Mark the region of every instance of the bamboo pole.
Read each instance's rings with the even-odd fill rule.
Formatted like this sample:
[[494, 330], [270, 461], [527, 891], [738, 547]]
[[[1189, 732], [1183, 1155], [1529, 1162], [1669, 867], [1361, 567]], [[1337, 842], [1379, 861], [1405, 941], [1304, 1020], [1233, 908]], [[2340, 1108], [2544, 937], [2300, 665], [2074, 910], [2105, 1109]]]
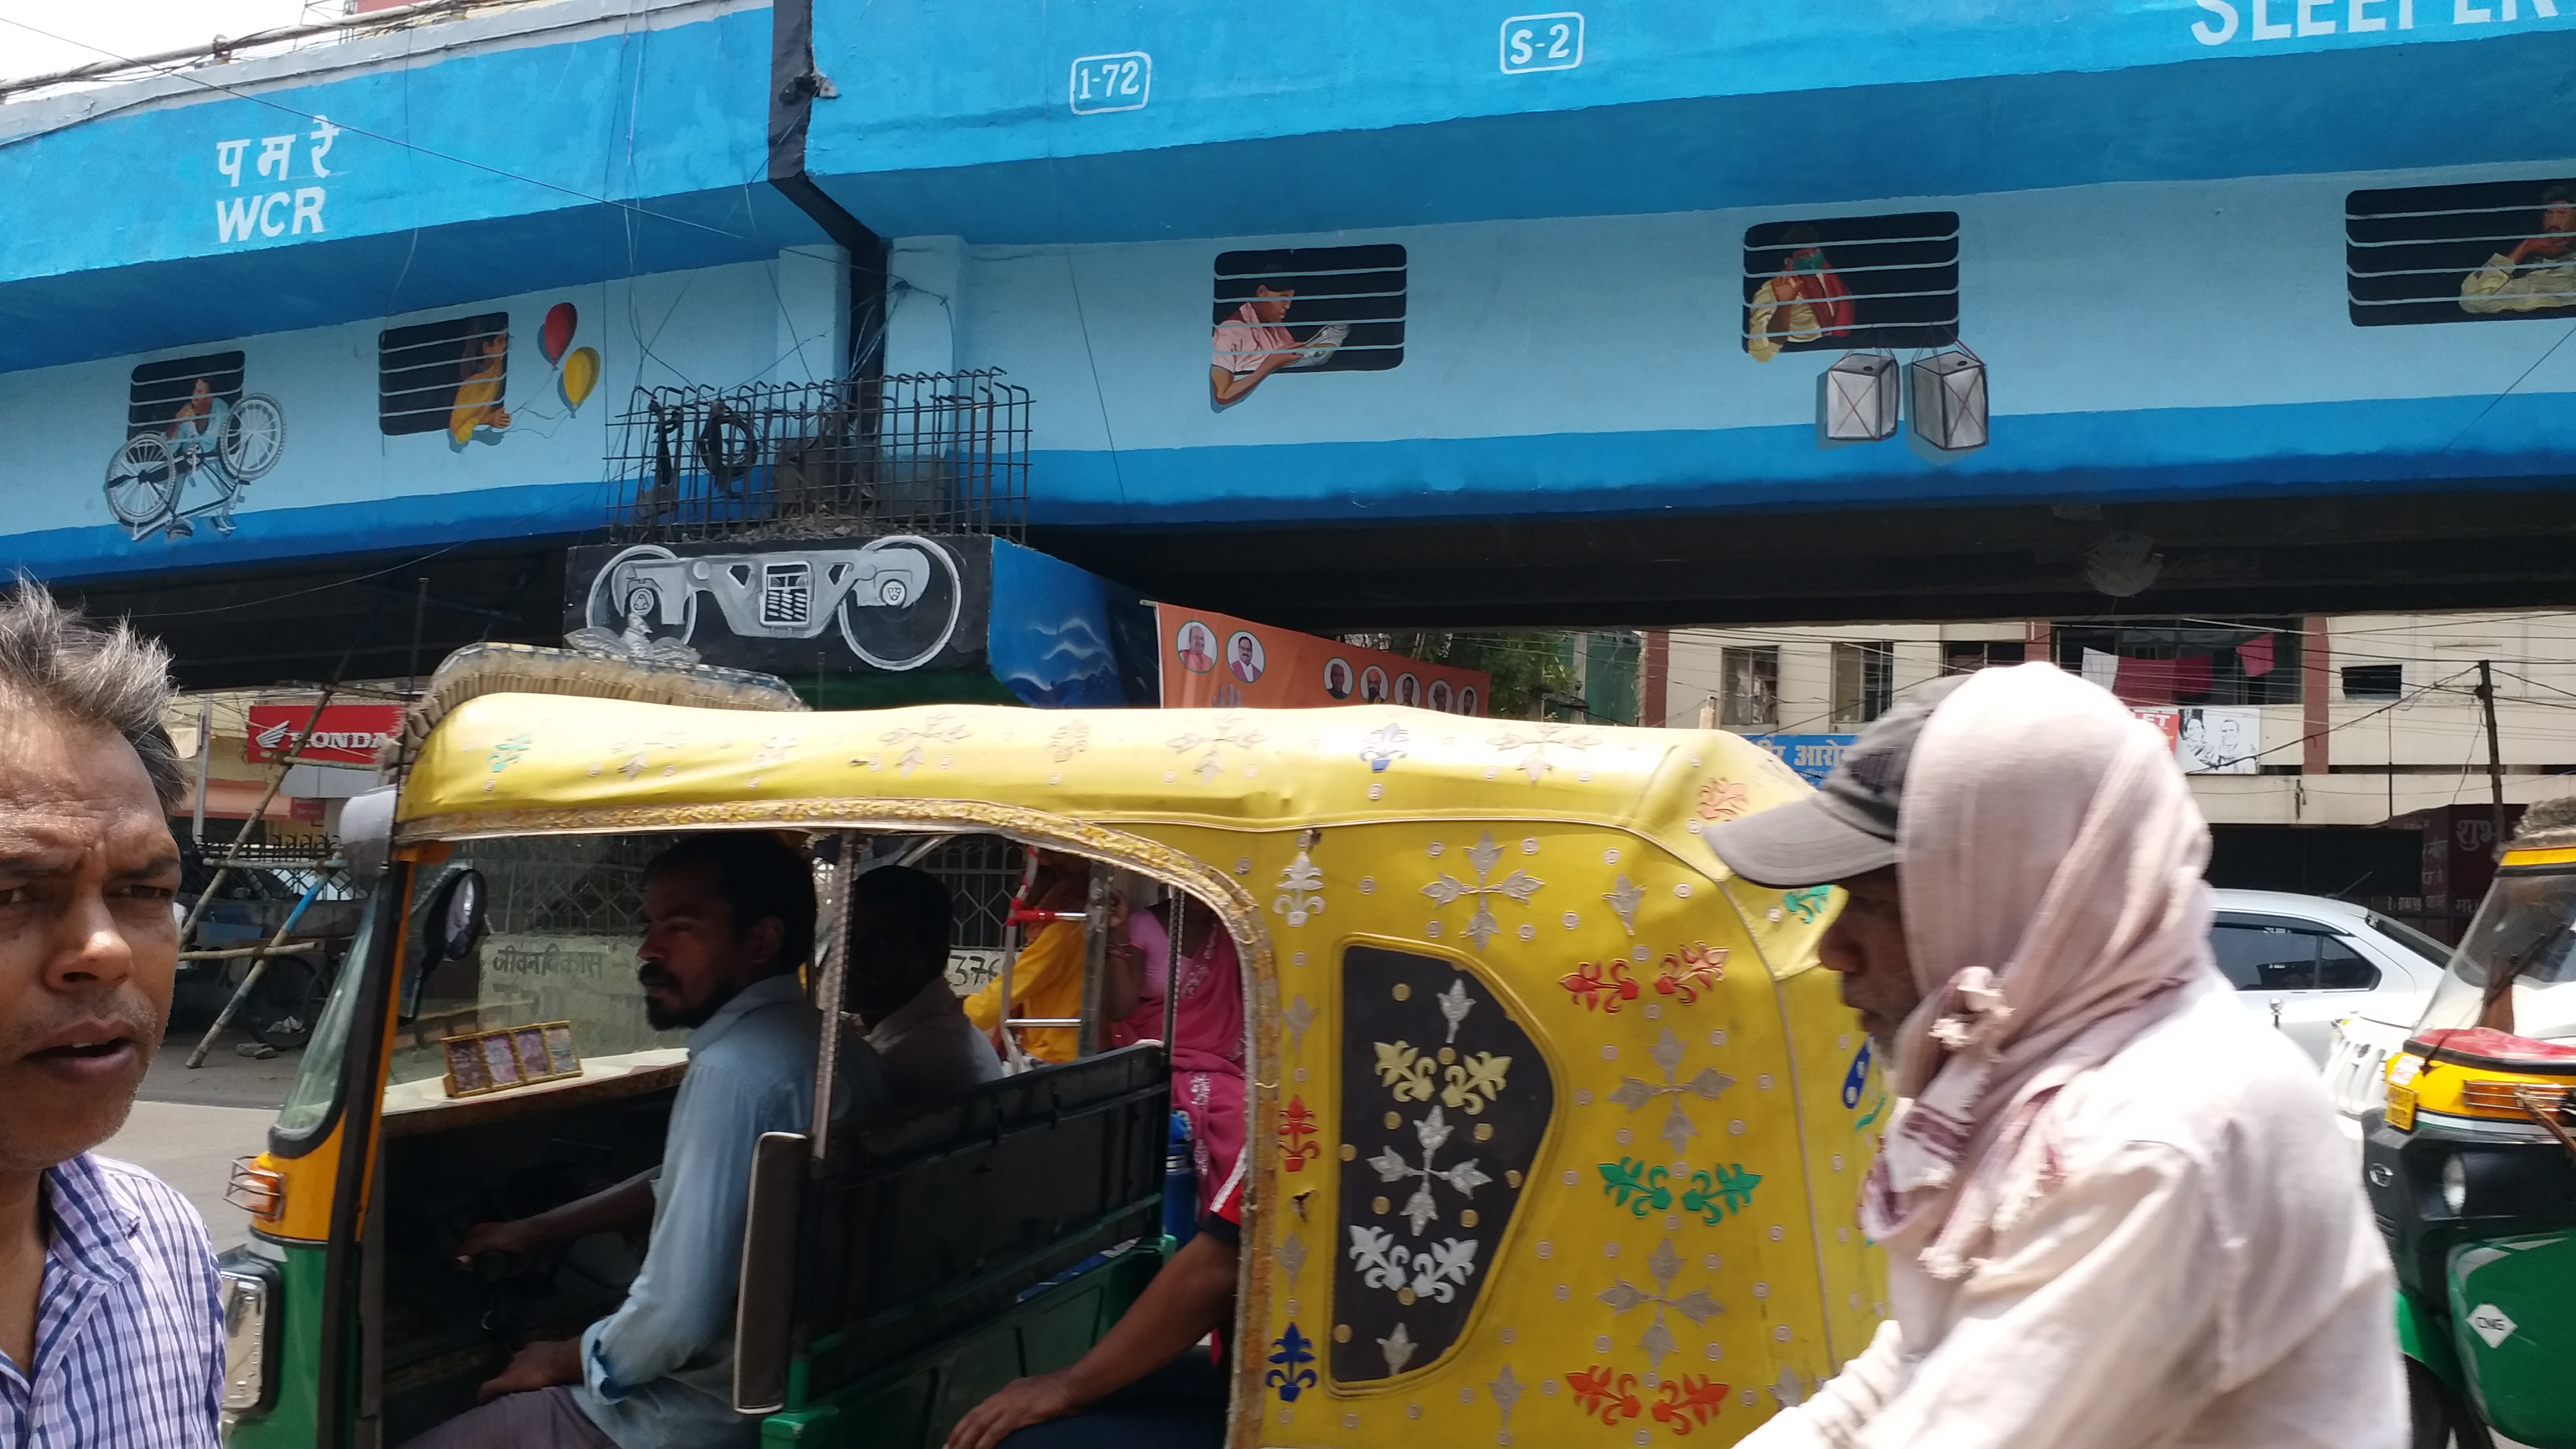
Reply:
[[317, 876], [266, 946], [256, 947], [245, 977], [188, 1058], [186, 1064], [189, 1069], [200, 1068], [215, 1041], [245, 1003], [261, 978], [272, 953], [278, 949], [322, 888], [323, 880]]

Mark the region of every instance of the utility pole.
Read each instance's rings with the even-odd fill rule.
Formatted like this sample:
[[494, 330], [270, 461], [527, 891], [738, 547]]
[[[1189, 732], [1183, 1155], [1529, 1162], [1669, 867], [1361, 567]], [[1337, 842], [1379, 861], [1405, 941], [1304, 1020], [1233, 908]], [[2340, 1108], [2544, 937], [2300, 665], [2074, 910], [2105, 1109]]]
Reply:
[[2481, 659], [2478, 664], [2479, 682], [2477, 692], [2482, 707], [2488, 754], [2488, 772], [2490, 781], [2493, 852], [2499, 860], [2504, 850], [2506, 835], [2504, 789], [2490, 660]]
[[410, 692], [417, 695], [423, 691], [418, 669], [429, 581], [426, 576], [419, 576], [416, 580], [415, 606], [407, 668], [406, 685]]
[[192, 822], [193, 844], [202, 852], [205, 843], [204, 828], [206, 815], [211, 746], [211, 695], [201, 699], [196, 766], [197, 775]]

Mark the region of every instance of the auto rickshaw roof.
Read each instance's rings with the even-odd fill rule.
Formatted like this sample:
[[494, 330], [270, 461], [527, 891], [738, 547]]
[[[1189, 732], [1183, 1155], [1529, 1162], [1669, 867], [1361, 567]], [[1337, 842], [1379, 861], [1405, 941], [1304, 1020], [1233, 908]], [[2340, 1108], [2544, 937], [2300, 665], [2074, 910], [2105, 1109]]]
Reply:
[[788, 714], [499, 692], [453, 708], [424, 741], [399, 798], [397, 832], [405, 840], [560, 831], [738, 825], [978, 828], [983, 803], [1099, 824], [1169, 822], [1258, 831], [1404, 820], [1506, 819], [1594, 824], [1653, 839], [1714, 879], [1726, 874], [1697, 834], [1711, 823], [1787, 801], [1811, 788], [1768, 751], [1730, 733], [1479, 718], [1383, 705], [1323, 709], [1043, 711], [978, 705]]

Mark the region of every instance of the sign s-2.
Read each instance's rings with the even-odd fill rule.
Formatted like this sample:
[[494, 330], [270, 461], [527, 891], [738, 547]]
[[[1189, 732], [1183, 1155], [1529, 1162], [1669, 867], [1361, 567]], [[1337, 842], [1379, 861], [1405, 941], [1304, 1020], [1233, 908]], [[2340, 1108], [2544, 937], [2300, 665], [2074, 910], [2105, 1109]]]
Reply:
[[1557, 12], [1548, 14], [1511, 17], [1502, 23], [1500, 49], [1500, 69], [1504, 74], [1515, 74], [1577, 68], [1583, 60], [1584, 18], [1580, 12]]

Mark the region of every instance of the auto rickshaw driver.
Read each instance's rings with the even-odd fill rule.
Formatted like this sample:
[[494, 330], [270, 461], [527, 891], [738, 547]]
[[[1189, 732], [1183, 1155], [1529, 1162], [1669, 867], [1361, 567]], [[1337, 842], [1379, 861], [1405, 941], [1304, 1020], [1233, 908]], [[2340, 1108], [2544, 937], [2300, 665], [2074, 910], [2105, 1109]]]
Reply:
[[[719, 833], [689, 837], [646, 866], [641, 980], [649, 1022], [657, 1029], [690, 1028], [690, 1065], [672, 1108], [661, 1167], [582, 1199], [515, 1222], [477, 1224], [459, 1246], [460, 1265], [490, 1251], [523, 1256], [595, 1233], [651, 1226], [647, 1256], [621, 1307], [575, 1339], [528, 1343], [479, 1391], [480, 1406], [411, 1441], [413, 1449], [649, 1448], [753, 1444], [761, 1422], [732, 1408], [733, 1330], [750, 1161], [762, 1133], [801, 1130], [811, 1122], [820, 1023], [796, 976], [811, 954], [815, 908], [811, 871], [804, 857], [773, 834]], [[833, 1116], [872, 1115], [886, 1105], [882, 1069], [872, 1049], [852, 1040], [841, 1050]]]

